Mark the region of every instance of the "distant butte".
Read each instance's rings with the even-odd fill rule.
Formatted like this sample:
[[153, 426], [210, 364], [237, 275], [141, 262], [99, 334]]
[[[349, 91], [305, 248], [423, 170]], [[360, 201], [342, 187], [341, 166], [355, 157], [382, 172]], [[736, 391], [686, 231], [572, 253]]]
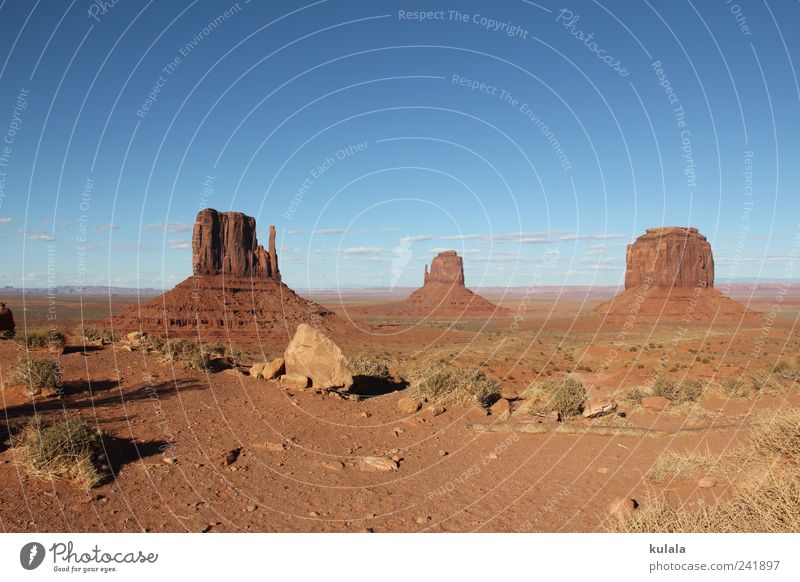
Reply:
[[649, 229], [632, 244], [628, 245], [626, 257], [625, 290], [596, 308], [595, 312], [603, 315], [606, 322], [632, 324], [638, 321], [651, 322], [660, 320], [673, 321], [716, 323], [730, 323], [753, 317], [755, 313], [714, 289], [714, 260], [710, 244], [697, 228], [687, 227], [661, 227]]

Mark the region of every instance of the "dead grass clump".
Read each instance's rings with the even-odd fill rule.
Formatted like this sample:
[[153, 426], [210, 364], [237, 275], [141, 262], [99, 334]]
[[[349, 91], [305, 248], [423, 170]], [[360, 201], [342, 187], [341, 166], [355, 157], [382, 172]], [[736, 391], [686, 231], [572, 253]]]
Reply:
[[548, 380], [535, 383], [524, 392], [526, 396], [536, 400], [530, 407], [526, 407], [527, 411], [543, 414], [558, 412], [562, 418], [573, 416], [578, 416], [582, 413], [587, 394], [585, 388], [581, 382], [573, 378], [568, 378]]
[[762, 424], [751, 433], [750, 439], [754, 451], [766, 454], [776, 454], [796, 464], [800, 464], [800, 408], [787, 408], [774, 415], [762, 417]]
[[9, 384], [16, 385], [24, 385], [28, 387], [30, 394], [39, 394], [43, 391], [56, 391], [60, 384], [60, 370], [57, 362], [51, 358], [23, 355], [18, 358], [13, 367], [10, 375], [8, 379]]
[[80, 341], [93, 342], [98, 341], [104, 344], [112, 344], [119, 341], [119, 337], [109, 329], [97, 327], [86, 327], [77, 329], [74, 336]]
[[739, 377], [732, 377], [728, 378], [718, 386], [718, 391], [724, 396], [731, 398], [755, 398], [762, 395], [774, 395], [785, 391], [783, 385], [779, 382], [777, 377], [762, 373], [755, 373]]
[[89, 427], [84, 421], [77, 419], [70, 419], [50, 424], [45, 423], [40, 415], [36, 415], [12, 438], [12, 445], [20, 455], [28, 472], [34, 476], [46, 478], [63, 478], [73, 480], [88, 488], [95, 486], [108, 477], [110, 472], [100, 435]]
[[625, 404], [632, 405], [637, 405], [641, 403], [642, 398], [643, 398], [649, 394], [643, 390], [639, 387], [633, 387], [626, 390], [622, 393], [620, 397], [620, 401]]
[[388, 379], [391, 375], [388, 366], [383, 362], [371, 359], [362, 355], [360, 355], [349, 359], [349, 365], [350, 371], [353, 376], [366, 376], [384, 379]]
[[16, 340], [29, 349], [41, 349], [48, 348], [53, 351], [62, 351], [66, 344], [66, 339], [65, 335], [55, 330], [43, 329], [37, 329], [28, 331], [22, 335], [17, 334]]
[[172, 339], [161, 345], [159, 351], [162, 361], [169, 363], [177, 363], [199, 371], [207, 371], [209, 363], [209, 354], [198, 344], [189, 340], [183, 339]]
[[705, 391], [705, 385], [700, 381], [689, 381], [679, 383], [664, 377], [659, 377], [653, 383], [651, 389], [652, 395], [664, 397], [675, 403], [696, 402], [702, 397]]
[[461, 405], [476, 404], [487, 409], [500, 398], [501, 380], [487, 375], [482, 370], [474, 370], [468, 371], [447, 367], [429, 366], [428, 368], [411, 372], [411, 393], [418, 400], [441, 404]]

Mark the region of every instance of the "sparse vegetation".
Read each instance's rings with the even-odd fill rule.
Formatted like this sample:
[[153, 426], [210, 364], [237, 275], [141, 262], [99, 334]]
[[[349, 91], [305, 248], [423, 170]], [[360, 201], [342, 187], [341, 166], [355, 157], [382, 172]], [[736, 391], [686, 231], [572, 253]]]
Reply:
[[762, 422], [751, 432], [749, 443], [744, 447], [716, 456], [694, 452], [686, 454], [672, 453], [661, 457], [647, 475], [648, 480], [658, 482], [668, 479], [694, 479], [711, 474], [722, 475], [733, 484], [730, 496], [709, 507], [693, 508], [672, 505], [662, 497], [646, 500], [640, 508], [630, 514], [612, 517], [606, 524], [607, 530], [617, 532], [662, 532], [669, 533], [734, 532], [800, 532], [800, 514], [792, 509], [800, 506], [800, 408], [788, 408], [762, 418]]
[[66, 339], [65, 335], [55, 330], [43, 329], [37, 329], [35, 330], [30, 330], [25, 333], [16, 335], [16, 340], [29, 349], [41, 349], [48, 348], [53, 351], [62, 351], [66, 344]]
[[639, 387], [633, 387], [624, 391], [619, 399], [623, 403], [631, 405], [636, 405], [640, 404], [642, 399], [648, 394]]
[[90, 488], [98, 484], [108, 477], [110, 470], [104, 451], [101, 436], [82, 420], [70, 419], [49, 424], [45, 423], [40, 415], [35, 415], [12, 440], [12, 444], [19, 453], [28, 472], [34, 476], [46, 478], [66, 478]]
[[120, 338], [109, 329], [97, 327], [86, 327], [77, 329], [74, 336], [81, 341], [92, 342], [99, 341], [106, 344], [116, 343]]
[[38, 394], [44, 391], [56, 391], [60, 384], [60, 370], [57, 362], [51, 358], [23, 355], [18, 358], [13, 367], [7, 382], [13, 385], [23, 385], [27, 386], [31, 394]]
[[208, 369], [209, 359], [209, 354], [198, 344], [192, 341], [185, 339], [175, 339], [162, 343], [158, 352], [163, 362], [177, 363], [196, 370], [205, 371]]
[[548, 380], [535, 383], [525, 391], [526, 397], [536, 400], [525, 410], [541, 414], [547, 414], [554, 411], [559, 413], [563, 418], [580, 415], [587, 395], [585, 388], [581, 382], [573, 378], [568, 378]]
[[366, 376], [384, 379], [389, 378], [391, 374], [387, 365], [383, 362], [371, 359], [362, 355], [360, 355], [349, 359], [349, 363], [350, 371], [353, 376]]
[[481, 370], [466, 371], [450, 367], [429, 366], [425, 369], [415, 371], [411, 373], [411, 388], [412, 394], [416, 399], [433, 403], [457, 405], [467, 405], [473, 403], [486, 408], [492, 405], [500, 396], [501, 380], [487, 375]]
[[673, 381], [667, 378], [659, 377], [653, 383], [651, 390], [652, 395], [665, 397], [676, 403], [694, 402], [700, 399], [704, 393], [705, 387], [703, 383], [699, 381], [690, 381], [679, 383]]

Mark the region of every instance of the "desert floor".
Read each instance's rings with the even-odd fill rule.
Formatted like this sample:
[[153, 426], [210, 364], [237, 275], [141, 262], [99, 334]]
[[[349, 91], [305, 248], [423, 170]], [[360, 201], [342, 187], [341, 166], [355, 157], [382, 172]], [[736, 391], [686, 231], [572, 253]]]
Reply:
[[[726, 496], [732, 483], [723, 480], [702, 489], [695, 478], [652, 483], [644, 475], [665, 451], [722, 453], [742, 446], [752, 422], [788, 405], [800, 405], [800, 391], [792, 384], [782, 392], [750, 398], [729, 398], [709, 391], [702, 399], [655, 414], [620, 398], [626, 390], [645, 385], [661, 361], [662, 375], [677, 381], [704, 380], [719, 382], [752, 374], [769, 374], [780, 361], [795, 362], [800, 342], [796, 327], [800, 298], [796, 289], [776, 300], [776, 288], [740, 292], [738, 298], [764, 314], [756, 321], [745, 324], [639, 324], [621, 335], [619, 329], [605, 327], [588, 312], [609, 295], [573, 293], [527, 300], [520, 296], [492, 297], [517, 315], [490, 319], [409, 319], [367, 315], [374, 298], [326, 296], [312, 298], [353, 321], [353, 333], [337, 339], [346, 356], [364, 355], [387, 363], [395, 379], [362, 387], [360, 399], [311, 390], [290, 392], [275, 382], [252, 378], [233, 369], [207, 374], [164, 363], [146, 351], [131, 351], [117, 345], [84, 345], [71, 340], [60, 358], [64, 397], [30, 399], [22, 386], [3, 385], [0, 441], [36, 411], [51, 420], [76, 415], [114, 437], [118, 449], [114, 480], [88, 491], [66, 480], [43, 480], [28, 474], [12, 446], [0, 443], [0, 530], [5, 531], [356, 531], [603, 531], [613, 501], [632, 497], [643, 503], [657, 494], [689, 508], [714, 503]], [[508, 421], [476, 407], [447, 406], [444, 413], [434, 417], [427, 405], [413, 415], [399, 411], [406, 371], [439, 363], [483, 370], [503, 380], [503, 393], [515, 410], [524, 403], [524, 390], [533, 382], [571, 374], [582, 381], [591, 394], [616, 398], [620, 406], [612, 416], [581, 423], [640, 428], [633, 436], [483, 432], [467, 428], [470, 423], [496, 424]], [[66, 333], [81, 321], [109, 315], [109, 299], [58, 298], [59, 327]], [[28, 296], [24, 317], [19, 296], [2, 296], [15, 313], [18, 328], [46, 324], [47, 297]], [[4, 378], [22, 350], [15, 341], [0, 341], [0, 375]], [[245, 345], [255, 361], [280, 355], [289, 338], [264, 345]], [[364, 457], [396, 458], [396, 471], [371, 470]], [[110, 308], [120, 310], [136, 299], [115, 297]], [[241, 448], [238, 458], [228, 465], [223, 458]], [[678, 432], [648, 434], [649, 429]], [[357, 317], [347, 308], [359, 305]]]

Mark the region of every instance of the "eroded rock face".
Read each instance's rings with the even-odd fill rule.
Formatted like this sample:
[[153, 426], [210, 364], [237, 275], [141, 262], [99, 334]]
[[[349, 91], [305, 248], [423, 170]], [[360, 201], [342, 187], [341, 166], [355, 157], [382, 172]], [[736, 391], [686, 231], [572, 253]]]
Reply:
[[298, 327], [293, 339], [287, 347], [284, 356], [286, 374], [291, 375], [295, 374], [305, 376], [311, 379], [313, 389], [326, 389], [335, 388], [347, 390], [353, 385], [353, 378], [349, 370], [348, 362], [338, 346], [323, 333], [302, 322]]
[[6, 307], [5, 303], [0, 302], [0, 337], [10, 337], [14, 335], [15, 325], [12, 312], [9, 308]]
[[274, 226], [270, 227], [268, 251], [258, 244], [255, 218], [236, 212], [219, 212], [213, 209], [204, 209], [198, 213], [194, 227], [192, 241], [194, 275], [225, 275], [233, 277], [254, 277], [281, 280], [275, 244], [276, 231]]
[[464, 279], [463, 262], [462, 257], [458, 256], [454, 250], [440, 252], [431, 262], [430, 273], [426, 264], [425, 270], [424, 283], [442, 283], [461, 286], [465, 285]]
[[713, 288], [714, 282], [714, 262], [710, 244], [696, 228], [686, 227], [662, 227], [649, 229], [632, 244], [627, 246], [625, 288], [629, 289], [643, 285], [654, 287], [669, 288], [675, 287], [684, 288], [702, 287]]

